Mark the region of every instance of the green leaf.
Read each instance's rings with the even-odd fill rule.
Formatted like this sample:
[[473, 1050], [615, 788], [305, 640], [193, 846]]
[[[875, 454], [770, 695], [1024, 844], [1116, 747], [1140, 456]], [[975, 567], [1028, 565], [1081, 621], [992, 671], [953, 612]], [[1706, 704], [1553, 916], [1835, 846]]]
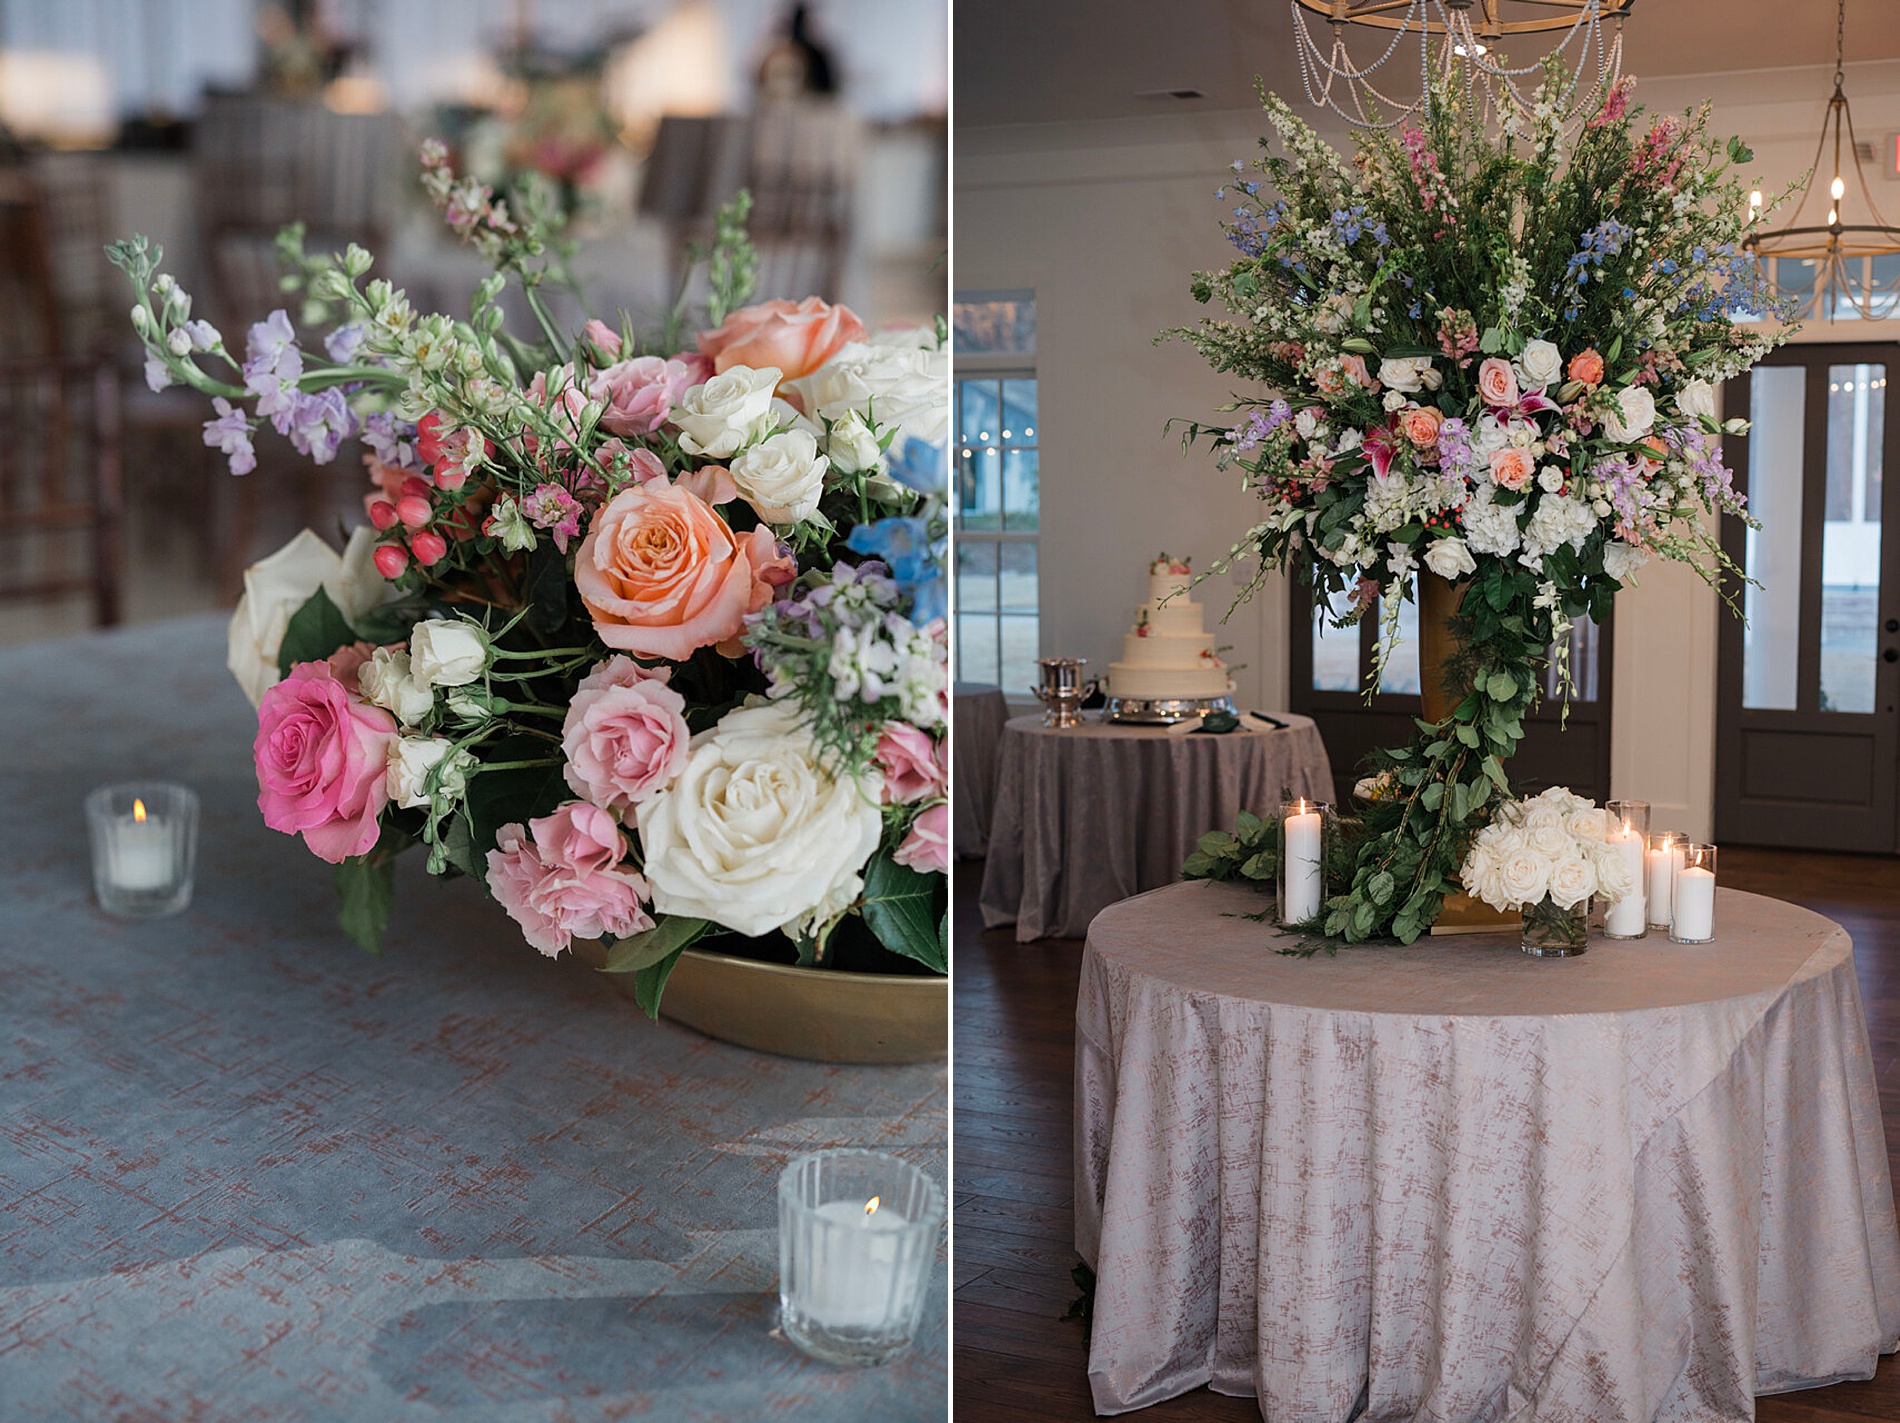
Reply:
[[1258, 881], [1274, 878], [1277, 874], [1278, 856], [1269, 850], [1252, 856], [1240, 866], [1240, 872], [1244, 877]]
[[1253, 812], [1244, 809], [1239, 812], [1236, 829], [1237, 836], [1243, 843], [1258, 843], [1266, 828], [1266, 822]]
[[1746, 164], [1752, 162], [1755, 156], [1752, 149], [1738, 136], [1731, 136], [1727, 145], [1728, 156], [1735, 164]]
[[1509, 786], [1500, 757], [1490, 756], [1483, 760], [1483, 771], [1497, 787], [1500, 792], [1509, 795]]
[[1367, 887], [1367, 893], [1376, 904], [1383, 905], [1389, 901], [1395, 888], [1395, 881], [1390, 873], [1382, 870], [1374, 874]]
[[660, 919], [653, 928], [617, 941], [609, 952], [602, 971], [611, 973], [634, 972], [647, 968], [689, 946], [703, 935], [710, 926], [708, 920], [681, 916], [668, 916]]
[[333, 877], [341, 902], [338, 915], [338, 924], [360, 948], [373, 955], [379, 955], [382, 935], [387, 926], [393, 903], [394, 856], [375, 858], [367, 855], [347, 858], [335, 866]]
[[461, 808], [451, 815], [445, 824], [442, 836], [442, 844], [450, 864], [466, 875], [479, 880], [485, 877], [484, 857], [477, 855], [474, 848], [472, 828], [465, 808]]
[[1499, 670], [1492, 673], [1488, 681], [1488, 693], [1495, 701], [1507, 703], [1513, 700], [1518, 692], [1517, 682], [1508, 671]]
[[880, 853], [871, 860], [866, 872], [862, 915], [885, 948], [921, 963], [936, 973], [947, 973], [948, 961], [937, 931], [936, 893], [943, 883], [942, 876], [921, 874]]
[[320, 586], [289, 620], [278, 653], [279, 676], [287, 676], [293, 666], [302, 663], [322, 661], [339, 649], [356, 642], [356, 634], [324, 590]]
[[1198, 850], [1190, 853], [1183, 863], [1182, 874], [1185, 879], [1220, 878], [1224, 877], [1223, 862]]
[[1239, 849], [1237, 838], [1233, 834], [1223, 831], [1211, 831], [1198, 838], [1197, 845], [1201, 852], [1212, 856], [1224, 858], [1232, 857]]
[[634, 971], [634, 995], [637, 1003], [647, 1014], [650, 1019], [657, 1020], [659, 1007], [665, 984], [684, 949], [683, 946], [652, 965]]

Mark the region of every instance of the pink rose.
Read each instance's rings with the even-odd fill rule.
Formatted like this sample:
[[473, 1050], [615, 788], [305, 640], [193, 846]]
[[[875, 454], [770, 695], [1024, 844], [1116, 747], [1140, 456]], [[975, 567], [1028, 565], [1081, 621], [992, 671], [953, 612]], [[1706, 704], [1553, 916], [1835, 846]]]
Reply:
[[1486, 404], [1495, 407], [1515, 406], [1519, 398], [1519, 391], [1514, 370], [1509, 361], [1496, 357], [1490, 357], [1481, 362], [1478, 369], [1478, 386], [1481, 397]]
[[769, 528], [761, 526], [742, 536], [734, 533], [708, 503], [679, 485], [658, 480], [624, 489], [597, 513], [576, 558], [575, 581], [597, 633], [607, 645], [642, 657], [684, 660], [700, 647], [729, 642], [742, 634], [745, 614], [772, 601], [772, 588], [796, 576], [796, 565], [780, 549]]
[[669, 360], [686, 366], [689, 376], [689, 387], [706, 383], [718, 372], [712, 358], [697, 351], [675, 353]]
[[694, 470], [682, 472], [677, 482], [705, 502], [715, 506], [729, 502], [738, 497], [738, 487], [728, 468], [717, 464], [703, 466]]
[[268, 827], [289, 834], [302, 833], [311, 852], [332, 864], [369, 851], [378, 840], [377, 818], [388, 799], [386, 776], [388, 748], [397, 736], [397, 722], [388, 712], [356, 696], [327, 662], [298, 663], [286, 678], [265, 692], [259, 707], [259, 730], [253, 747], [260, 792], [258, 804]]
[[815, 296], [799, 303], [775, 299], [733, 312], [719, 328], [698, 336], [699, 351], [712, 359], [716, 374], [738, 364], [756, 369], [778, 367], [784, 380], [795, 380], [820, 368], [847, 343], [866, 340], [866, 331], [860, 320], [846, 307], [829, 305]]
[[611, 360], [618, 357], [622, 348], [622, 340], [619, 334], [607, 326], [597, 318], [590, 318], [583, 327], [583, 336]]
[[1501, 487], [1512, 490], [1522, 489], [1530, 479], [1534, 468], [1534, 462], [1528, 450], [1514, 446], [1507, 446], [1494, 451], [1489, 458], [1494, 481]]
[[1341, 365], [1344, 375], [1354, 383], [1367, 390], [1377, 390], [1379, 383], [1370, 373], [1363, 357], [1357, 354], [1348, 354], [1342, 358]]
[[924, 731], [906, 722], [890, 721], [883, 726], [874, 755], [883, 773], [883, 804], [908, 804], [941, 797], [945, 794], [947, 778], [942, 762], [940, 745]]
[[614, 655], [597, 664], [578, 684], [577, 692], [593, 691], [618, 686], [630, 686], [645, 680], [654, 680], [663, 683], [669, 683], [673, 669], [669, 666], [649, 667], [623, 655]]
[[629, 685], [610, 685], [576, 691], [563, 726], [564, 775], [570, 789], [593, 804], [622, 817], [674, 779], [685, 765], [691, 734], [683, 717], [684, 697], [657, 678], [643, 677]]
[[949, 835], [949, 807], [947, 802], [940, 801], [926, 808], [913, 824], [905, 840], [892, 856], [894, 862], [922, 873], [945, 873], [948, 869], [950, 856]]
[[645, 436], [656, 430], [670, 415], [674, 401], [692, 384], [687, 366], [651, 355], [617, 363], [593, 375], [587, 386], [588, 397], [604, 406], [598, 424], [612, 434], [623, 436]]
[[340, 647], [326, 660], [335, 677], [350, 691], [355, 692], [358, 687], [358, 675], [362, 666], [369, 661], [375, 649], [371, 643], [360, 641]]
[[487, 858], [487, 884], [492, 894], [521, 928], [528, 943], [551, 958], [569, 947], [573, 938], [626, 937], [653, 927], [653, 920], [643, 907], [651, 896], [644, 877], [622, 866], [628, 842], [609, 813], [583, 801], [566, 803], [549, 816], [531, 820], [525, 831], [520, 824], [503, 825]]
[[1436, 446], [1443, 417], [1439, 410], [1430, 406], [1410, 406], [1401, 411], [1398, 422], [1400, 431], [1413, 445], [1421, 449], [1427, 449]]

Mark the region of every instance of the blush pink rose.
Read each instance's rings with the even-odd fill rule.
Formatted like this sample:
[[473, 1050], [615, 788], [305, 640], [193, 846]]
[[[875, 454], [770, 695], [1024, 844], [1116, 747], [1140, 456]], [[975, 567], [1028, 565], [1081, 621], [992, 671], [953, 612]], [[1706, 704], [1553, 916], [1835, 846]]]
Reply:
[[1490, 465], [1494, 481], [1501, 487], [1512, 490], [1522, 489], [1529, 481], [1534, 469], [1534, 462], [1528, 450], [1513, 445], [1495, 450], [1490, 457]]
[[1520, 396], [1514, 370], [1509, 361], [1492, 356], [1480, 363], [1477, 376], [1479, 392], [1485, 404], [1495, 407], [1515, 406]]
[[1426, 449], [1435, 446], [1438, 440], [1440, 427], [1444, 418], [1439, 410], [1430, 406], [1413, 406], [1402, 410], [1398, 422], [1401, 433], [1417, 448]]
[[795, 380], [820, 368], [847, 343], [866, 340], [866, 331], [860, 320], [845, 306], [832, 306], [814, 296], [796, 304], [786, 300], [772, 300], [733, 312], [719, 328], [699, 335], [698, 350], [712, 359], [715, 373], [723, 373], [735, 364], [753, 368], [778, 367], [784, 380]]
[[614, 655], [596, 665], [578, 684], [577, 692], [593, 691], [618, 686], [630, 686], [645, 680], [653, 680], [663, 683], [669, 683], [673, 669], [668, 666], [649, 667], [623, 655]]
[[574, 579], [599, 637], [609, 646], [643, 657], [684, 660], [699, 648], [731, 641], [743, 631], [745, 614], [769, 604], [773, 588], [797, 575], [795, 565], [763, 525], [745, 536], [735, 534], [706, 501], [677, 484], [656, 480], [625, 489], [599, 510], [578, 553]]
[[685, 766], [691, 735], [683, 715], [685, 703], [683, 696], [657, 678], [643, 677], [627, 685], [610, 685], [576, 691], [563, 726], [564, 777], [570, 789], [586, 800], [621, 817], [671, 782]]
[[610, 433], [621, 436], [649, 436], [667, 420], [674, 403], [692, 382], [686, 365], [650, 355], [616, 363], [595, 374], [587, 384], [588, 397], [604, 406], [598, 424]]
[[689, 375], [689, 387], [704, 384], [718, 373], [712, 358], [697, 351], [675, 353], [670, 359], [685, 366]]
[[1380, 384], [1371, 374], [1363, 357], [1357, 354], [1348, 354], [1342, 358], [1341, 365], [1344, 375], [1354, 383], [1369, 390], [1376, 390]]
[[894, 862], [921, 873], [944, 873], [948, 871], [950, 856], [949, 833], [949, 807], [947, 802], [940, 801], [926, 808], [913, 824], [903, 844], [892, 855]]
[[883, 804], [909, 804], [940, 797], [945, 794], [947, 780], [940, 744], [919, 728], [906, 722], [890, 721], [882, 729], [873, 755], [883, 774]]
[[622, 337], [597, 318], [590, 318], [583, 327], [583, 336], [611, 360], [618, 357], [622, 348]]
[[367, 852], [376, 844], [379, 832], [377, 818], [388, 800], [386, 780], [388, 749], [399, 732], [392, 714], [356, 696], [327, 661], [297, 664], [286, 678], [265, 692], [259, 708], [259, 730], [253, 747], [260, 792], [258, 803], [268, 827], [289, 834], [302, 834], [311, 852], [332, 864]]
[[582, 800], [565, 804], [547, 817], [502, 826], [487, 857], [487, 883], [491, 893], [521, 928], [528, 943], [551, 958], [569, 947], [573, 938], [625, 937], [654, 927], [645, 906], [651, 895], [645, 878], [621, 865], [627, 854], [627, 840], [609, 813]]

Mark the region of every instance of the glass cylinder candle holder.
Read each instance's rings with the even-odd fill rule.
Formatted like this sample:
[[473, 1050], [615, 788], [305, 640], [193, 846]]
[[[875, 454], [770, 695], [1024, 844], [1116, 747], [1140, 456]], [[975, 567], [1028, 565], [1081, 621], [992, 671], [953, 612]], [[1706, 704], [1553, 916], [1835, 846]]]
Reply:
[[1669, 929], [1674, 876], [1681, 867], [1687, 837], [1678, 831], [1656, 831], [1649, 836], [1646, 858], [1646, 891], [1648, 924], [1653, 928]]
[[779, 1181], [781, 1325], [785, 1334], [805, 1352], [829, 1363], [858, 1367], [883, 1364], [906, 1350], [916, 1331], [945, 1218], [945, 1193], [926, 1173], [892, 1155], [866, 1150], [830, 1149], [798, 1157], [786, 1167]]
[[1614, 899], [1607, 898], [1603, 932], [1606, 938], [1628, 940], [1644, 938], [1647, 933], [1645, 870], [1645, 849], [1649, 831], [1650, 804], [1640, 800], [1609, 800], [1605, 806], [1607, 820], [1606, 841], [1610, 849], [1627, 867], [1633, 888], [1628, 895]]
[[98, 788], [87, 797], [86, 808], [90, 834], [95, 891], [102, 909], [126, 919], [161, 917], [182, 912], [191, 901], [200, 804], [198, 795], [186, 786], [156, 782], [131, 782]]
[[1670, 938], [1676, 943], [1705, 943], [1714, 939], [1714, 918], [1717, 850], [1714, 845], [1690, 842], [1684, 845], [1680, 862], [1673, 879], [1671, 902]]
[[1279, 923], [1290, 926], [1310, 920], [1322, 914], [1326, 897], [1325, 864], [1333, 827], [1332, 805], [1300, 797], [1286, 800], [1281, 807], [1282, 832], [1277, 904]]

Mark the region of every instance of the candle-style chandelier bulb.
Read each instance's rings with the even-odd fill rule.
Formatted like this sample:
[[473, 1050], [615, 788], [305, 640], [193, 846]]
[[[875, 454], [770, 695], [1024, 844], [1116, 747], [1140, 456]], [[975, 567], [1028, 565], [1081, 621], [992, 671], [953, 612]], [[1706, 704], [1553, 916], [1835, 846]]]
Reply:
[[1844, 181], [1837, 173], [1833, 178], [1830, 188], [1830, 196], [1837, 202], [1844, 197], [1846, 189]]

